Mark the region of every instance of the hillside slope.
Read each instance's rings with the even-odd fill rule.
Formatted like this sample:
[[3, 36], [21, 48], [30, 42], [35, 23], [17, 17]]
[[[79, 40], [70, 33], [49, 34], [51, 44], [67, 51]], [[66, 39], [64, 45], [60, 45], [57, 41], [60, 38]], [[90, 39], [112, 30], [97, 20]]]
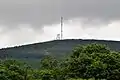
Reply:
[[10, 48], [0, 49], [0, 54], [1, 58], [5, 58], [5, 57], [9, 58], [22, 59], [39, 59], [45, 55], [49, 55], [48, 54], [56, 56], [62, 56], [70, 53], [72, 49], [73, 48], [79, 44], [82, 45], [84, 44], [95, 43], [105, 44], [109, 46], [111, 49], [119, 51], [117, 50], [120, 50], [120, 42], [118, 41], [113, 41], [97, 40], [89, 40], [75, 39], [77, 40], [73, 39], [68, 39], [70, 40], [59, 40], [46, 42], [42, 43], [38, 43], [26, 45], [15, 47]]

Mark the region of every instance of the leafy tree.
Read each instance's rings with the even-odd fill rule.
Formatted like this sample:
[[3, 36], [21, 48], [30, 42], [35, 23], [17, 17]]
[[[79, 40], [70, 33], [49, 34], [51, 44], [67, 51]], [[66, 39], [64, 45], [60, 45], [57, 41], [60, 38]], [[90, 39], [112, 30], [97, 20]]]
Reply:
[[119, 75], [120, 77], [120, 54], [116, 52], [113, 53], [109, 48], [105, 47], [106, 46], [99, 44], [95, 44], [95, 43], [93, 44], [88, 44], [90, 45], [76, 47], [73, 51], [73, 53], [69, 59], [68, 58], [66, 65], [67, 63], [68, 75], [72, 78], [80, 78], [87, 79], [91, 78], [100, 79], [111, 79], [109, 80], [113, 79], [118, 80], [120, 79]]
[[31, 70], [27, 68], [29, 67], [25, 67], [25, 65], [15, 60], [5, 60], [1, 62], [0, 67], [0, 80], [31, 80], [30, 76], [28, 75], [28, 71], [29, 71]]
[[47, 56], [43, 58], [40, 63], [41, 66], [39, 67], [42, 69], [53, 69], [57, 67], [58, 65], [58, 61], [59, 60], [55, 59], [56, 58], [51, 56]]
[[[37, 74], [35, 74], [36, 77], [38, 79], [38, 78], [41, 78], [42, 80], [48, 80], [49, 79], [49, 80], [52, 80], [55, 79], [55, 80], [58, 80], [58, 77], [59, 77], [58, 75], [60, 75], [60, 70], [59, 70], [60, 68], [59, 68], [59, 61], [55, 57], [52, 57], [52, 56], [47, 56], [42, 59], [40, 63], [40, 70], [37, 71]], [[39, 74], [39, 75], [38, 75]], [[37, 75], [37, 76], [36, 76]]]
[[72, 53], [69, 57], [64, 60], [59, 60], [54, 57], [50, 56], [45, 56], [40, 62], [40, 69], [33, 69], [27, 64], [20, 62], [16, 60], [1, 60], [0, 63], [0, 80], [97, 80], [101, 79], [112, 80], [120, 80], [120, 54], [119, 52], [111, 51], [107, 46], [100, 44], [93, 43], [91, 44], [86, 45], [82, 46], [79, 46], [74, 49], [73, 49]]
[[72, 52], [73, 53], [71, 57], [76, 58], [77, 57], [78, 58], [81, 53], [89, 54], [96, 53], [109, 53], [110, 51], [110, 50], [107, 46], [100, 44], [92, 43], [90, 44], [80, 46], [82, 45], [80, 45], [74, 48]]

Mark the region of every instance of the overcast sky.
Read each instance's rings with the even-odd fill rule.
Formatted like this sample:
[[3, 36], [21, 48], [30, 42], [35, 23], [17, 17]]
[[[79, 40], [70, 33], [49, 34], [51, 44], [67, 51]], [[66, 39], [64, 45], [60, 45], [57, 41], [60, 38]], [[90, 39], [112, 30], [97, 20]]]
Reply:
[[56, 35], [60, 33], [60, 17], [63, 16], [64, 18], [64, 39], [72, 38], [93, 39], [103, 39], [116, 40], [120, 40], [120, 9], [119, 11], [120, 5], [120, 0], [0, 0], [0, 48], [4, 47], [17, 45], [26, 44], [45, 41], [52, 40], [56, 38]]

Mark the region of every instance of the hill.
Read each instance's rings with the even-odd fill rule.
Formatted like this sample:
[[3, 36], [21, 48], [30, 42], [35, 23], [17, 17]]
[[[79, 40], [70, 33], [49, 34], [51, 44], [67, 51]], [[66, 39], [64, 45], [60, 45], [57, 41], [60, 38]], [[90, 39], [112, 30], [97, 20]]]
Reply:
[[79, 44], [82, 45], [92, 43], [97, 43], [104, 44], [108, 46], [113, 50], [115, 50], [119, 51], [120, 49], [120, 41], [116, 41], [100, 40], [93, 40], [85, 39], [87, 40], [77, 39], [69, 39], [65, 40], [57, 40], [40, 43], [37, 43], [26, 45], [19, 46], [7, 48], [0, 49], [0, 57], [4, 59], [5, 58], [12, 58], [22, 60], [31, 61], [35, 61], [35, 62], [40, 60], [43, 56], [48, 55], [53, 55], [59, 57], [66, 56], [64, 55], [70, 54], [71, 50], [76, 46]]

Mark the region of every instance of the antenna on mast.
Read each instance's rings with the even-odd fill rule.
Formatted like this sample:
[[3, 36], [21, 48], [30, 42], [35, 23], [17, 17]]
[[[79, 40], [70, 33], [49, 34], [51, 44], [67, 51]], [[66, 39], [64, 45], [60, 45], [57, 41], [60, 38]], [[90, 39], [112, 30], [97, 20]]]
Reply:
[[63, 38], [63, 17], [61, 17], [61, 41]]

